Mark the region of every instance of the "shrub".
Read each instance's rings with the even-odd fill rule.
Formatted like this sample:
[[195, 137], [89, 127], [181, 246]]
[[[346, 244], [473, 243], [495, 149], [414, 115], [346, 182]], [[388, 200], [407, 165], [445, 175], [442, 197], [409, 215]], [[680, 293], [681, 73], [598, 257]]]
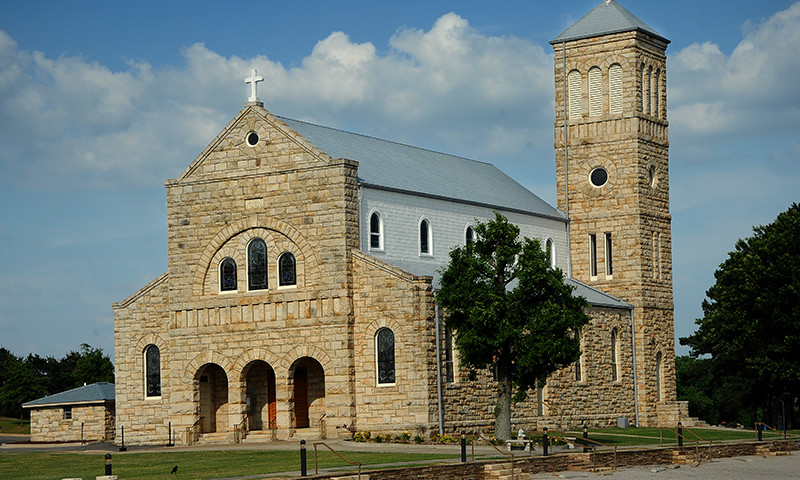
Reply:
[[370, 439], [371, 435], [371, 432], [367, 431], [363, 432], [356, 432], [353, 436], [353, 440], [357, 442], [365, 442]]

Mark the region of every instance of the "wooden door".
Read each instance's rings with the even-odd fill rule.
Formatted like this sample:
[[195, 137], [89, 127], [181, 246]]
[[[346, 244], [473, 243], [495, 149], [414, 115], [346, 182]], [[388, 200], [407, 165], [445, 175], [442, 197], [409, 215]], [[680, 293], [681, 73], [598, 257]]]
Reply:
[[295, 370], [294, 383], [294, 408], [295, 428], [309, 428], [308, 403], [308, 379], [307, 370], [303, 368]]

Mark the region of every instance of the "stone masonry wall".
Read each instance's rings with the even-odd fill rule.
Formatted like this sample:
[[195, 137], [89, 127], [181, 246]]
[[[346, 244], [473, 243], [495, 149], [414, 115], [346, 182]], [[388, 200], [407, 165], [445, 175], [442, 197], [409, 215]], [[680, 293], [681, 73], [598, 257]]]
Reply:
[[[528, 400], [512, 406], [512, 432], [520, 428], [528, 432], [546, 427], [560, 429], [578, 428], [584, 424], [591, 426], [615, 426], [619, 417], [627, 418], [632, 426], [635, 422], [633, 360], [629, 310], [601, 307], [589, 307], [587, 313], [592, 320], [583, 330], [581, 343], [583, 354], [581, 361], [581, 380], [576, 379], [575, 366], [566, 367], [550, 376], [541, 394], [534, 391], [528, 392]], [[496, 396], [496, 384], [490, 372], [484, 371], [472, 372], [476, 380], [469, 380], [470, 373], [466, 368], [456, 366], [455, 382], [446, 384], [445, 395], [445, 431], [451, 434], [465, 430], [471, 433], [491, 433], [494, 427]], [[613, 368], [610, 350], [612, 328], [617, 330], [617, 380], [613, 381]]]
[[114, 439], [114, 404], [108, 405], [76, 405], [71, 407], [71, 418], [64, 419], [64, 406], [31, 409], [31, 442], [62, 442], [89, 441], [108, 441]]
[[[559, 207], [569, 211], [572, 252], [572, 273], [575, 278], [629, 302], [635, 307], [639, 404], [641, 408], [643, 425], [656, 424], [658, 403], [675, 401], [673, 305], [670, 214], [669, 209], [668, 128], [666, 105], [666, 43], [641, 32], [626, 32], [570, 42], [554, 45], [556, 101], [555, 139], [558, 201]], [[582, 114], [567, 120], [569, 205], [566, 204], [567, 176], [564, 146], [564, 99], [567, 94], [563, 81], [565, 73], [574, 70], [581, 72]], [[602, 72], [602, 115], [589, 116], [588, 70], [596, 65]], [[609, 113], [609, 68], [616, 63], [622, 67], [622, 113]], [[590, 183], [590, 174], [596, 167], [603, 167], [608, 173], [608, 182], [599, 188]], [[596, 276], [591, 271], [590, 234], [596, 237]], [[605, 234], [611, 234], [613, 255], [609, 256], [605, 248]], [[612, 260], [613, 272], [606, 272], [607, 258]], [[660, 370], [656, 360], [661, 355]]]
[[[436, 417], [435, 337], [433, 297], [430, 277], [416, 277], [361, 252], [354, 252], [354, 281], [353, 298], [355, 318], [354, 336], [355, 378], [355, 398], [356, 412], [354, 425], [358, 430], [397, 434], [407, 430], [422, 436]], [[376, 334], [380, 328], [391, 328], [395, 339], [395, 384], [379, 384], [377, 380]]]
[[[115, 305], [115, 358], [117, 367], [118, 429], [125, 425], [126, 443], [158, 443], [167, 438], [170, 422], [178, 444], [189, 439], [185, 432], [204, 416], [214, 416], [216, 421], [202, 424], [232, 438], [234, 429], [247, 415], [247, 373], [252, 365], [260, 365], [255, 371], [274, 373], [277, 438], [286, 438], [295, 432], [294, 380], [297, 369], [308, 370], [308, 417], [315, 432], [353, 421], [353, 310], [350, 292], [351, 284], [350, 253], [358, 244], [356, 188], [356, 162], [332, 159], [306, 142], [258, 104], [247, 105], [178, 179], [167, 181], [167, 205], [169, 272], [124, 302]], [[258, 236], [267, 243], [268, 289], [249, 291], [247, 280], [247, 243]], [[144, 398], [143, 348], [152, 343], [160, 348], [162, 396]], [[296, 286], [278, 287], [277, 257], [287, 251], [296, 257]], [[226, 257], [236, 260], [238, 283], [236, 291], [219, 292], [219, 263]], [[206, 377], [215, 379], [210, 391], [199, 388]], [[246, 139], [255, 132], [259, 140], [251, 146]], [[253, 379], [254, 385], [265, 385], [265, 379]]]

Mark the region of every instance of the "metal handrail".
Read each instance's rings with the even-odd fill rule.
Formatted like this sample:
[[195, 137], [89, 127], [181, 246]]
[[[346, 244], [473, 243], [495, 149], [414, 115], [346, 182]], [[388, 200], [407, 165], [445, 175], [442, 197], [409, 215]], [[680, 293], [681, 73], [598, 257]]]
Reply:
[[239, 443], [246, 438], [248, 430], [248, 422], [249, 418], [246, 414], [242, 421], [238, 424], [234, 425], [234, 437], [235, 443]]
[[[585, 442], [593, 443], [605, 448], [613, 449], [614, 453], [612, 467], [613, 471], [617, 469], [617, 456], [618, 446], [614, 445], [608, 445], [593, 439], [582, 437], [576, 437], [576, 444], [581, 440], [583, 448], [588, 448], [592, 450], [593, 469], [597, 471], [597, 451], [598, 447], [595, 445], [589, 445]], [[566, 432], [554, 432], [558, 434], [562, 434], [566, 438]]]
[[352, 462], [343, 456], [338, 452], [324, 442], [313, 442], [314, 450], [315, 475], [319, 475], [318, 469], [317, 446], [321, 445], [325, 447], [336, 455], [350, 465], [358, 465], [358, 479], [361, 480], [361, 472], [362, 462]]
[[481, 433], [479, 436], [482, 439], [489, 445], [495, 449], [499, 453], [504, 456], [510, 456], [511, 462], [511, 473], [510, 478], [514, 479], [514, 457], [513, 450], [509, 452], [504, 452], [495, 445]]

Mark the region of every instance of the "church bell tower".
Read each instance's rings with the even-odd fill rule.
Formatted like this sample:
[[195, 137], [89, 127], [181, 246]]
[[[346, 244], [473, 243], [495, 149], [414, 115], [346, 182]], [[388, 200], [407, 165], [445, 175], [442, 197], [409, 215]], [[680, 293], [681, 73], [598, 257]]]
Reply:
[[665, 424], [680, 416], [675, 397], [673, 301], [668, 161], [668, 132], [666, 90], [666, 49], [669, 41], [613, 0], [606, 0], [550, 42], [555, 51], [555, 139], [558, 207], [569, 214], [571, 277], [633, 304], [634, 343], [638, 401], [641, 425]]

